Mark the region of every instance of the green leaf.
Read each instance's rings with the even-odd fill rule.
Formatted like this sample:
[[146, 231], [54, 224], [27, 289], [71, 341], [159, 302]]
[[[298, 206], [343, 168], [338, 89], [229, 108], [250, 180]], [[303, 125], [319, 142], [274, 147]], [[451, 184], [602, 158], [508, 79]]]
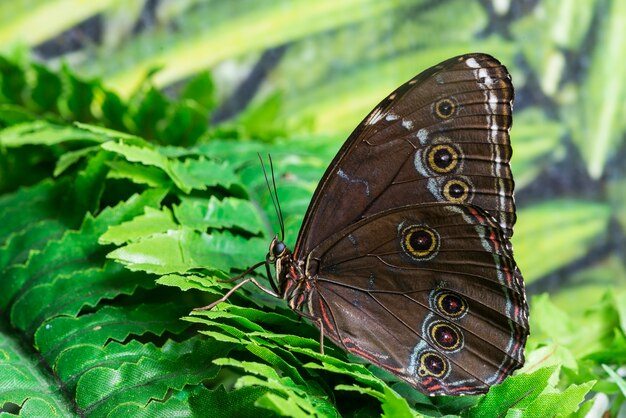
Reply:
[[0, 73], [2, 77], [0, 85], [0, 101], [18, 104], [22, 104], [23, 99], [22, 95], [26, 87], [26, 80], [24, 72], [19, 66], [3, 57], [0, 55]]
[[326, 355], [314, 352], [310, 350], [304, 350], [297, 347], [293, 347], [292, 350], [312, 357], [320, 360], [320, 363], [308, 363], [304, 364], [304, 367], [321, 370], [325, 370], [335, 373], [344, 374], [352, 377], [358, 381], [376, 389], [381, 393], [385, 384], [368, 369], [363, 364], [351, 363]]
[[213, 390], [204, 389], [194, 392], [189, 399], [189, 404], [194, 412], [194, 416], [200, 416], [204, 415], [209, 411], [213, 411], [220, 414], [225, 417], [233, 416], [244, 418], [258, 418], [267, 414], [268, 411], [255, 406], [257, 400], [263, 395], [268, 393], [268, 389], [263, 387], [246, 387], [238, 389], [226, 391], [222, 385]]
[[533, 402], [549, 384], [549, 380], [555, 373], [558, 367], [547, 367], [528, 374], [519, 373], [515, 376], [509, 377], [501, 384], [492, 387], [488, 393], [474, 406], [467, 411], [467, 417], [500, 416], [504, 416], [510, 408], [521, 409], [525, 408]]
[[171, 211], [167, 208], [156, 209], [146, 206], [144, 214], [136, 217], [129, 221], [116, 225], [110, 226], [105, 233], [100, 236], [99, 241], [102, 244], [110, 244], [121, 245], [125, 243], [137, 241], [155, 234], [165, 232], [171, 229], [177, 229], [178, 225], [174, 221]]
[[[260, 3], [247, 1], [234, 8], [223, 5], [208, 4], [191, 10], [186, 16], [185, 25], [177, 30], [177, 36], [173, 37], [171, 31], [165, 39], [163, 34], [148, 32], [116, 53], [117, 60], [98, 61], [98, 74], [108, 73], [106, 84], [122, 94], [126, 94], [140, 84], [148, 70], [168, 65], [155, 74], [152, 81], [157, 85], [163, 85], [182, 78], [230, 58], [298, 39], [310, 34], [319, 33], [356, 22], [379, 17], [412, 3], [406, 0], [396, 2], [356, 1], [335, 2], [324, 0], [311, 5], [307, 2], [280, 2]], [[141, 46], [147, 42], [155, 43], [155, 36], [162, 39], [161, 48], [155, 53], [154, 49]], [[272, 32], [267, 31], [266, 22], [272, 22]], [[238, 42], [232, 42], [232, 33], [237, 33]], [[93, 63], [85, 63], [88, 68]]]
[[418, 414], [411, 410], [406, 400], [393, 392], [390, 388], [385, 387], [385, 398], [382, 404], [382, 407], [384, 414], [381, 416], [387, 418], [404, 417], [409, 418], [417, 417], [421, 417], [423, 415]]
[[31, 122], [37, 119], [37, 116], [33, 113], [22, 107], [10, 104], [0, 104], [0, 122], [5, 125], [8, 126]]
[[60, 275], [51, 282], [34, 286], [20, 296], [16, 301], [11, 310], [11, 319], [14, 326], [31, 334], [46, 320], [61, 315], [75, 316], [85, 306], [95, 306], [104, 299], [112, 299], [121, 295], [131, 295], [138, 287], [149, 288], [154, 288], [154, 278], [146, 275], [138, 274], [132, 274], [119, 265], [109, 262], [102, 268], [91, 268], [79, 270], [64, 275]]
[[259, 345], [251, 344], [246, 347], [250, 352], [270, 365], [275, 369], [280, 370], [282, 377], [287, 377], [297, 385], [300, 386], [306, 387], [308, 386], [307, 382], [298, 371], [298, 369], [290, 364], [282, 358], [277, 350], [273, 350]]
[[603, 364], [602, 366], [603, 368], [607, 373], [615, 382], [619, 388], [619, 389], [624, 396], [626, 396], [626, 380], [615, 372], [614, 370], [607, 366]]
[[94, 100], [95, 92], [99, 87], [92, 82], [84, 81], [71, 72], [68, 67], [63, 66], [64, 83], [65, 85], [64, 94], [61, 98], [59, 105], [61, 112], [67, 119], [78, 120], [84, 122], [89, 122], [95, 119], [92, 113], [92, 103]]
[[21, 415], [26, 416], [64, 416], [75, 416], [70, 407], [59, 390], [52, 376], [48, 375], [32, 358], [30, 353], [24, 351], [19, 341], [9, 337], [8, 330], [4, 326], [0, 325], [0, 378], [0, 408], [4, 408], [5, 403], [9, 402], [21, 406]]
[[211, 234], [201, 233], [185, 227], [179, 227], [163, 233], [154, 234], [143, 239], [139, 242], [132, 243], [111, 252], [106, 256], [123, 264], [133, 271], [142, 270], [147, 272], [159, 274], [184, 273], [194, 269], [201, 269], [206, 268], [227, 271], [234, 269], [243, 269], [265, 258], [267, 242], [262, 239], [246, 239], [227, 232], [216, 232]]
[[189, 99], [195, 101], [207, 110], [212, 110], [217, 104], [215, 83], [209, 71], [201, 71], [186, 85], [181, 95], [181, 99]]
[[[76, 3], [61, 1], [36, 1], [32, 3], [16, 3], [12, 4], [2, 3], [0, 10], [0, 20], [1, 24], [0, 41], [4, 44], [12, 44], [18, 41], [30, 45], [38, 45], [69, 28], [73, 27], [76, 23], [95, 15], [111, 6], [112, 0], [104, 0], [102, 1], [92, 2], [76, 7]], [[54, 15], [54, 20], [45, 25], [41, 24]]]
[[[148, 332], [158, 336], [165, 332], [180, 333], [189, 325], [184, 322], [178, 320], [189, 308], [171, 303], [169, 304], [151, 305], [145, 304], [132, 309], [125, 309], [114, 307], [106, 306], [91, 314], [86, 314], [78, 317], [62, 316], [55, 317], [45, 322], [37, 331], [34, 336], [36, 347], [49, 362], [54, 363], [62, 351], [78, 344], [96, 344], [102, 346], [111, 339], [123, 342], [130, 335], [143, 335]], [[89, 333], [83, 332], [90, 329]]]
[[[518, 211], [518, 222], [513, 240], [516, 258], [527, 283], [531, 283], [542, 276], [566, 265], [585, 255], [588, 249], [594, 244], [595, 240], [599, 240], [607, 229], [610, 216], [610, 208], [602, 202], [593, 202], [570, 200], [551, 200]], [[550, 258], [544, 255], [550, 253]], [[552, 250], [559, 247], [559, 251]]]
[[203, 190], [210, 186], [215, 186], [220, 185], [228, 188], [235, 184], [239, 184], [239, 179], [228, 163], [219, 163], [202, 158], [196, 159], [189, 158], [181, 162], [175, 159], [171, 163], [171, 167], [173, 178], [178, 178], [187, 189], [180, 187], [184, 192], [192, 189]]
[[26, 145], [51, 145], [69, 142], [76, 142], [81, 141], [102, 143], [101, 137], [71, 126], [61, 126], [42, 121], [35, 121], [16, 125], [0, 130], [0, 144], [9, 147], [20, 147]]
[[183, 291], [194, 289], [199, 290], [216, 295], [222, 296], [224, 292], [223, 289], [228, 289], [227, 285], [220, 286], [218, 280], [224, 280], [230, 278], [218, 270], [209, 270], [207, 276], [202, 276], [191, 274], [182, 275], [176, 274], [170, 274], [164, 275], [157, 279], [156, 283], [167, 286], [172, 286], [177, 287]]
[[0, 306], [4, 309], [11, 306], [22, 294], [37, 285], [51, 282], [60, 275], [84, 268], [94, 267], [90, 258], [100, 253], [102, 249], [97, 242], [98, 237], [111, 225], [117, 224], [138, 215], [146, 205], [157, 206], [164, 194], [162, 190], [156, 189], [147, 191], [140, 195], [134, 195], [126, 201], [113, 208], [104, 209], [96, 218], [87, 215], [80, 230], [68, 230], [60, 240], [49, 242], [41, 252], [33, 253], [25, 265], [15, 265], [6, 271], [4, 280], [0, 281]]
[[619, 321], [621, 332], [626, 335], [626, 293], [622, 292], [614, 295], [614, 305], [616, 309], [619, 316]]
[[[544, 341], [542, 338], [542, 346], [529, 352], [527, 350], [526, 361], [523, 370], [535, 370], [541, 368], [552, 366], [558, 366], [571, 369], [571, 370], [578, 371], [578, 363], [574, 354], [570, 349], [563, 345], [561, 340], [553, 341]], [[531, 347], [533, 343], [528, 343], [527, 347]]]
[[585, 312], [579, 312], [576, 316], [568, 315], [562, 310], [556, 307], [550, 300], [547, 295], [541, 295], [532, 298], [532, 309], [533, 315], [530, 316], [530, 326], [533, 330], [529, 342], [541, 341], [545, 344], [555, 343], [570, 350], [576, 358], [595, 352], [601, 352], [610, 346], [615, 336], [615, 330], [619, 325], [619, 316], [614, 305], [614, 299], [609, 295]]
[[264, 230], [264, 226], [258, 210], [253, 203], [247, 200], [227, 197], [220, 201], [214, 196], [208, 199], [190, 198], [183, 199], [180, 204], [174, 206], [174, 213], [177, 219], [181, 224], [199, 231], [204, 231], [208, 228], [231, 228], [235, 227], [256, 234], [260, 233]]
[[607, 195], [612, 209], [613, 215], [618, 221], [623, 229], [626, 230], [626, 177], [618, 177], [607, 182]]
[[[164, 401], [169, 391], [180, 391], [185, 387], [198, 385], [206, 379], [214, 378], [219, 371], [219, 367], [211, 365], [211, 360], [217, 356], [226, 354], [228, 348], [223, 344], [211, 344], [196, 340], [180, 344], [170, 342], [164, 346], [163, 352], [151, 350], [156, 357], [142, 356], [137, 362], [125, 362], [118, 364], [103, 363], [99, 366], [87, 368], [77, 382], [76, 399], [79, 408], [87, 415], [98, 415], [107, 413], [125, 402], [145, 404], [153, 400], [159, 402]], [[201, 363], [205, 367], [197, 367]], [[153, 409], [159, 409], [156, 405]]]
[[238, 178], [227, 164], [210, 161], [204, 158], [196, 159], [189, 158], [182, 162], [176, 159], [170, 159], [163, 155], [156, 149], [146, 143], [131, 141], [140, 145], [131, 145], [126, 141], [112, 142], [103, 143], [103, 148], [121, 155], [131, 162], [138, 162], [145, 165], [157, 167], [164, 171], [183, 192], [188, 193], [193, 189], [204, 190], [210, 186], [222, 185], [226, 188], [239, 182]]
[[582, 0], [574, 8], [573, 4], [556, 0], [544, 0], [523, 17], [511, 25], [512, 32], [534, 74], [539, 78], [539, 83], [544, 93], [550, 96], [558, 95], [562, 87], [560, 83], [567, 72], [566, 52], [578, 49], [585, 40], [594, 15], [593, 11], [596, 0]]
[[33, 88], [31, 92], [31, 98], [36, 105], [42, 110], [49, 111], [58, 112], [58, 98], [61, 96], [63, 87], [61, 77], [57, 74], [51, 71], [44, 66], [36, 63], [31, 66], [36, 75], [36, 80]]
[[531, 108], [515, 114], [515, 121], [511, 133], [511, 139], [513, 150], [513, 156], [511, 160], [511, 168], [514, 175], [516, 190], [522, 189], [533, 182], [541, 172], [555, 162], [556, 157], [563, 155], [565, 151], [560, 143], [564, 130], [562, 123], [547, 118], [545, 113], [536, 108]]
[[171, 188], [172, 182], [164, 172], [155, 167], [151, 167], [134, 164], [123, 161], [110, 161], [108, 164], [111, 169], [109, 174], [109, 178], [123, 179], [127, 179], [137, 184], [150, 186], [156, 188]]
[[72, 200], [74, 204], [72, 209], [77, 212], [79, 216], [87, 212], [94, 214], [97, 213], [100, 206], [100, 199], [104, 189], [104, 182], [109, 170], [107, 163], [111, 156], [108, 152], [98, 152], [87, 161], [86, 167], [78, 173], [74, 181], [73, 188], [74, 195]]
[[305, 405], [297, 398], [292, 397], [286, 398], [271, 393], [267, 393], [256, 401], [255, 405], [272, 411], [282, 416], [298, 418], [307, 418], [313, 416], [318, 416], [315, 412], [315, 410], [311, 408], [306, 403]]
[[332, 412], [336, 415], [336, 411], [325, 399], [313, 396], [294, 383], [290, 378], [281, 377], [271, 368], [263, 364], [254, 362], [239, 361], [232, 359], [218, 359], [214, 361], [217, 364], [240, 368], [247, 373], [252, 373], [257, 376], [244, 376], [238, 379], [235, 385], [236, 389], [249, 386], [262, 386], [272, 390], [272, 396], [265, 395], [257, 401], [256, 405], [266, 408], [280, 415], [287, 416], [308, 416]]
[[[559, 393], [545, 393], [541, 395], [523, 411], [524, 416], [533, 417], [543, 416], [568, 417], [579, 409], [580, 404], [584, 401], [585, 397], [594, 385], [595, 382], [588, 382], [581, 385], [571, 385], [566, 389]], [[517, 407], [509, 411], [514, 413]]]
[[383, 413], [381, 417], [389, 418], [402, 417], [411, 418], [423, 415], [418, 414], [410, 408], [406, 400], [388, 387], [384, 385], [382, 393], [372, 389], [359, 387], [354, 385], [350, 386], [345, 385], [341, 385], [337, 387], [337, 389], [346, 390], [353, 390], [361, 393], [368, 394], [380, 400]]
[[107, 140], [126, 140], [130, 142], [137, 142], [142, 143], [142, 139], [139, 137], [130, 133], [121, 131], [114, 129], [104, 127], [80, 122], [75, 122], [74, 125], [81, 129], [99, 137]]
[[[188, 373], [193, 373], [194, 361], [210, 362], [214, 358], [223, 356], [231, 347], [196, 336], [181, 342], [177, 342], [170, 340], [166, 341], [161, 347], [150, 343], [143, 343], [133, 340], [128, 343], [121, 343], [113, 341], [105, 345], [89, 343], [77, 344], [69, 347], [61, 352], [54, 366], [55, 370], [68, 387], [74, 389], [79, 379], [90, 370], [101, 367], [112, 368], [116, 369], [127, 363], [136, 364], [139, 360], [148, 358], [158, 362], [181, 362], [181, 368], [189, 368]], [[203, 367], [201, 373], [206, 373], [207, 367]]]
[[89, 147], [82, 148], [76, 151], [70, 151], [65, 153], [61, 155], [56, 164], [55, 169], [53, 174], [56, 178], [63, 173], [71, 166], [75, 164], [82, 159], [94, 153], [101, 148], [98, 146], [91, 146]]
[[24, 261], [30, 250], [37, 250], [44, 246], [48, 241], [58, 237], [67, 228], [77, 227], [82, 219], [83, 214], [78, 214], [70, 209], [68, 192], [71, 188], [71, 178], [65, 178], [58, 181], [46, 180], [27, 188], [21, 188], [17, 192], [0, 196], [0, 215], [4, 221], [0, 224], [0, 240], [3, 244], [3, 251], [0, 257], [3, 261], [2, 268], [8, 267], [10, 259], [15, 259], [17, 264]]
[[172, 397], [163, 401], [151, 399], [147, 403], [142, 399], [138, 401], [133, 400], [119, 403], [115, 405], [111, 405], [112, 409], [108, 410], [102, 410], [105, 408], [99, 408], [102, 413], [112, 417], [118, 416], [133, 417], [176, 417], [193, 416], [188, 400], [182, 400], [175, 397]]
[[183, 146], [189, 146], [195, 144], [200, 137], [206, 132], [206, 110], [201, 108], [191, 101], [186, 102], [169, 104], [170, 111], [165, 119], [163, 129], [158, 133], [160, 138], [165, 138], [168, 144]]
[[31, 252], [40, 250], [50, 241], [58, 240], [66, 231], [67, 225], [60, 219], [45, 219], [47, 220], [36, 221], [24, 226], [23, 229], [12, 234], [8, 237], [6, 242], [0, 248], [0, 271], [4, 271], [12, 265], [22, 264], [26, 262]]
[[119, 154], [131, 162], [138, 162], [145, 165], [150, 165], [158, 167], [167, 172], [168, 162], [167, 158], [163, 156], [151, 145], [140, 139], [128, 138], [130, 139], [121, 139], [118, 141], [112, 141], [102, 144], [102, 148]]
[[[569, 122], [572, 137], [587, 165], [588, 172], [592, 178], [597, 179], [603, 174], [607, 160], [622, 141], [625, 129], [624, 115], [626, 111], [626, 102], [622, 99], [626, 94], [626, 61], [613, 59], [626, 50], [626, 38], [623, 33], [626, 22], [626, 3], [618, 1], [608, 3], [606, 12], [600, 14], [601, 20], [598, 25], [599, 31], [597, 45], [591, 53], [591, 60], [586, 78], [569, 106], [563, 106], [564, 119]], [[574, 113], [575, 117], [566, 117], [570, 112]]]

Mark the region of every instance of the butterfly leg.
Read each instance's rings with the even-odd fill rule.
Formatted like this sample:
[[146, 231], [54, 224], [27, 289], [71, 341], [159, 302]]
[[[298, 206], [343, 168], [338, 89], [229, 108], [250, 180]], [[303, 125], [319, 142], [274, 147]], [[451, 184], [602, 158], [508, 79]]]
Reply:
[[318, 318], [317, 321], [319, 325], [320, 331], [320, 339], [319, 344], [320, 342], [320, 352], [323, 356], [324, 352], [324, 326], [322, 321], [321, 318]]
[[279, 296], [272, 290], [265, 287], [260, 284], [253, 278], [247, 278], [236, 285], [231, 289], [221, 298], [206, 306], [195, 308], [193, 308], [194, 311], [201, 310], [210, 310], [219, 304], [226, 301], [231, 295], [241, 287], [247, 283], [251, 282], [262, 291], [274, 297], [279, 298]]

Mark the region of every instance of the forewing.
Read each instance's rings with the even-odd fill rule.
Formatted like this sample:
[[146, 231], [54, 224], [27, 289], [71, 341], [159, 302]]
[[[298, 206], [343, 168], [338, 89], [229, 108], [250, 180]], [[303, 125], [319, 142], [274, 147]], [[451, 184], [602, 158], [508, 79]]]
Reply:
[[495, 59], [485, 54], [470, 54], [450, 59], [425, 71], [400, 87], [381, 102], [354, 131], [330, 165], [318, 186], [306, 215], [294, 252], [296, 258], [305, 258], [310, 251], [335, 232], [376, 213], [408, 204], [439, 202], [474, 204], [484, 209], [496, 219], [507, 238], [511, 236], [515, 218], [513, 196], [513, 182], [509, 165], [511, 153], [509, 135], [513, 89], [507, 69]]

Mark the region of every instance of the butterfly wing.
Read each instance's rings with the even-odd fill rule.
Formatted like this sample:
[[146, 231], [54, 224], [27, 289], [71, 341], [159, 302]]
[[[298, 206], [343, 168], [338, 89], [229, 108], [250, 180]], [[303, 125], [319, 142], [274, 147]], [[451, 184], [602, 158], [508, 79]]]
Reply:
[[513, 184], [509, 163], [511, 152], [509, 137], [513, 91], [508, 70], [495, 59], [485, 54], [470, 54], [450, 59], [427, 70], [400, 87], [380, 103], [353, 132], [328, 168], [315, 193], [304, 220], [294, 251], [295, 258], [305, 258], [310, 251], [335, 232], [370, 215], [392, 208], [420, 202], [470, 203], [481, 207], [497, 219], [507, 237], [511, 236], [515, 217], [513, 197]]
[[476, 207], [466, 205], [437, 203], [401, 207], [382, 212], [362, 220], [330, 237], [312, 251], [307, 260], [306, 275], [311, 278], [312, 289], [308, 303], [309, 314], [322, 320], [324, 333], [348, 351], [388, 370], [429, 394], [468, 394], [484, 392], [523, 364], [523, 349], [528, 331], [527, 308], [521, 276], [506, 243], [507, 239], [496, 221], [487, 213]]

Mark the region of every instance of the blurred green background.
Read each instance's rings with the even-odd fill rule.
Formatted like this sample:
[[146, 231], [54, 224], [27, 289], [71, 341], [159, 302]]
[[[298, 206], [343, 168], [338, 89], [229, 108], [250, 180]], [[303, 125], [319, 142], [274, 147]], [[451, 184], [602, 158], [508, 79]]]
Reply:
[[[195, 154], [225, 159], [249, 191], [229, 190], [232, 195], [258, 201], [267, 215], [263, 235], [270, 237], [278, 226], [255, 153], [272, 153], [278, 176], [278, 190], [286, 220], [288, 244], [293, 243], [312, 194], [324, 170], [350, 132], [384, 96], [417, 73], [452, 56], [470, 52], [488, 52], [509, 67], [516, 91], [512, 137], [518, 219], [513, 240], [516, 257], [531, 296], [548, 292], [559, 309], [576, 314], [600, 301], [607, 290], [626, 288], [626, 1], [616, 0], [442, 0], [272, 0], [203, 0], [21, 0], [0, 2], [0, 96], [5, 128], [28, 112], [66, 122], [79, 121], [135, 134], [159, 145], [195, 147]], [[0, 156], [0, 192], [7, 193], [50, 177], [59, 157], [68, 149], [75, 152], [57, 165], [65, 169], [94, 149], [49, 144], [34, 135], [19, 144], [4, 131]], [[251, 259], [265, 256], [267, 239], [262, 239]], [[185, 154], [172, 148], [168, 158]], [[540, 310], [547, 322], [550, 311]], [[19, 112], [6, 103], [21, 105]], [[158, 185], [162, 177], [150, 178]]]
[[[309, 191], [347, 135], [383, 96], [418, 72], [451, 56], [473, 51], [491, 53], [510, 69], [516, 90], [513, 138], [513, 166], [519, 215], [514, 241], [517, 260], [525, 277], [529, 293], [549, 291], [560, 306], [566, 309], [597, 300], [607, 287], [622, 288], [626, 285], [625, 251], [626, 205], [626, 59], [626, 2], [602, 0], [448, 1], [413, 0], [369, 1], [294, 1], [102, 0], [87, 2], [64, 0], [28, 0], [0, 4], [0, 46], [8, 55], [30, 54], [53, 68], [67, 66], [83, 77], [101, 79], [105, 87], [125, 98], [130, 97], [148, 80], [176, 98], [195, 75], [209, 70], [213, 81], [215, 102], [208, 104], [207, 122], [223, 135], [272, 142], [277, 138], [309, 138], [281, 146], [280, 152], [314, 158], [304, 180]], [[286, 210], [297, 226], [307, 204], [306, 200]], [[287, 162], [278, 166], [290, 171]]]

